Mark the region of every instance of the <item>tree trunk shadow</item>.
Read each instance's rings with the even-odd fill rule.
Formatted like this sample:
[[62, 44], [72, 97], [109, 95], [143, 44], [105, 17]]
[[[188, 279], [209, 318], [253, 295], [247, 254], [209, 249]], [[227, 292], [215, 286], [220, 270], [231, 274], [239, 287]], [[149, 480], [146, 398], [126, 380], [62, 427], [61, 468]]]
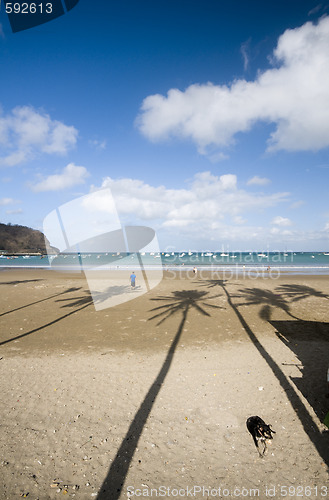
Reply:
[[158, 375], [150, 388], [131, 423], [113, 462], [112, 463], [107, 476], [102, 485], [98, 498], [100, 500], [116, 500], [120, 497], [124, 483], [128, 470], [142, 433], [143, 429], [162, 386], [172, 363], [175, 351], [183, 330], [187, 315], [188, 308], [187, 306], [183, 312], [183, 317], [177, 332]]
[[324, 396], [327, 389], [326, 380], [328, 365], [329, 323], [310, 321], [270, 321], [270, 323], [276, 331], [278, 337], [294, 354], [301, 361], [300, 373], [301, 377], [291, 377], [292, 381], [308, 402], [318, 417], [322, 422], [328, 410], [328, 402]]

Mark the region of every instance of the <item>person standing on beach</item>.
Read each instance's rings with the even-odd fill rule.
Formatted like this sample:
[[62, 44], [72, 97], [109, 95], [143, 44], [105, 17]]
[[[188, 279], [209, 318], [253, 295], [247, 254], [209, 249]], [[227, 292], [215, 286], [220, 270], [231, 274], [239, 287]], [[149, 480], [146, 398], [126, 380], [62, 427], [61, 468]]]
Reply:
[[193, 273], [196, 278], [197, 276], [197, 269], [195, 266], [193, 269]]
[[130, 276], [131, 288], [134, 289], [135, 287], [136, 276], [134, 272], [134, 270]]

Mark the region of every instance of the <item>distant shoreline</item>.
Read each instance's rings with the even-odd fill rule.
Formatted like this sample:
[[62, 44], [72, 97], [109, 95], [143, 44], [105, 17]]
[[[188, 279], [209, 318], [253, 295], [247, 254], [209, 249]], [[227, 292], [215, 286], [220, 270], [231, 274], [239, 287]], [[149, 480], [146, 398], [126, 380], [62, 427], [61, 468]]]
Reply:
[[[45, 256], [49, 255], [47, 253], [37, 252], [0, 252], [0, 255], [5, 257], [18, 256], [18, 257], [23, 256]], [[54, 253], [53, 255], [55, 255]]]

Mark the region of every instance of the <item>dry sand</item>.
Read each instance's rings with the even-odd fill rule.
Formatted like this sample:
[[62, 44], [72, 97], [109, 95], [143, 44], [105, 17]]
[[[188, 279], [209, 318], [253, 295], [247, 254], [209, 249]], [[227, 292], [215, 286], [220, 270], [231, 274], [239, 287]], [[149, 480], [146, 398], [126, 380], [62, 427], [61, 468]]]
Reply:
[[[204, 274], [195, 279], [183, 273], [175, 278], [169, 272], [157, 287], [129, 302], [96, 312], [83, 275], [36, 270], [0, 272], [1, 306], [0, 365], [1, 415], [0, 454], [0, 498], [12, 500], [28, 494], [29, 499], [49, 499], [66, 497], [107, 499], [147, 497], [188, 498], [284, 498], [325, 498], [328, 484], [329, 432], [321, 422], [328, 411], [326, 376], [329, 359], [329, 278], [284, 275], [278, 279], [224, 279], [218, 275]], [[276, 432], [265, 457], [260, 459], [245, 423], [250, 415], [260, 415]]]

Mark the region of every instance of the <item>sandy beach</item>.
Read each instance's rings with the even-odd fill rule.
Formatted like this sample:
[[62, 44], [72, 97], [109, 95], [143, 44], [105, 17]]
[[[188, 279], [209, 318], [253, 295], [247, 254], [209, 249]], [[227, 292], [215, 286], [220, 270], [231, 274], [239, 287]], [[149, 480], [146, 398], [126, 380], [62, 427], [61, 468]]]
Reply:
[[[9, 270], [0, 272], [1, 306], [0, 363], [1, 414], [0, 455], [0, 498], [10, 500], [22, 497], [33, 499], [78, 498], [116, 499], [140, 497], [197, 498], [315, 498], [328, 496], [329, 431], [322, 421], [329, 410], [326, 377], [329, 360], [329, 278], [325, 276], [294, 276], [283, 273], [277, 280], [266, 277], [226, 277], [221, 274], [201, 273], [196, 278], [187, 273], [166, 273], [160, 284], [152, 290], [118, 306], [96, 311], [84, 275], [38, 270]], [[257, 414], [277, 431], [265, 457], [260, 458], [246, 426], [246, 418]]]

